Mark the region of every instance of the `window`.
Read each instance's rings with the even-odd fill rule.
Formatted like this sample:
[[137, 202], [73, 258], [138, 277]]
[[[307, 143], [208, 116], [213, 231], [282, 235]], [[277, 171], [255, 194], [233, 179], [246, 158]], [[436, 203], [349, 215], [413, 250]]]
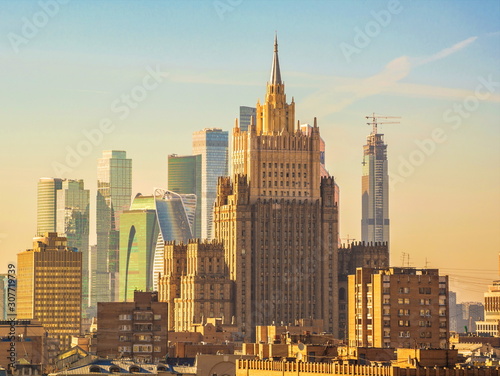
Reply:
[[409, 287], [400, 287], [399, 289], [399, 293], [406, 294], [410, 293], [409, 292]]
[[420, 310], [420, 316], [423, 317], [427, 317], [431, 316], [431, 314], [430, 310], [426, 309], [428, 310]]
[[431, 294], [431, 288], [429, 287], [420, 287], [419, 289], [419, 293], [422, 294]]
[[132, 315], [130, 314], [123, 314], [119, 315], [119, 320], [132, 320]]
[[148, 344], [141, 345], [137, 344], [136, 343], [133, 347], [133, 351], [136, 352], [152, 352], [152, 345]]

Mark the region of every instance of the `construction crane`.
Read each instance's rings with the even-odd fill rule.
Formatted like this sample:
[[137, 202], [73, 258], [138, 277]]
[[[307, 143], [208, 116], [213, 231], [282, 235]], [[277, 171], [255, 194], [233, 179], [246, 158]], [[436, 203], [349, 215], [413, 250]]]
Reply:
[[354, 238], [350, 238], [349, 234], [347, 234], [347, 238], [340, 238], [341, 242], [342, 240], [346, 240], [348, 245], [349, 244], [352, 243], [350, 242], [357, 240]]
[[373, 129], [373, 134], [377, 134], [377, 128], [378, 124], [400, 124], [400, 122], [398, 121], [384, 121], [382, 122], [378, 120], [381, 119], [401, 119], [401, 117], [393, 116], [383, 116], [377, 115], [374, 113], [370, 116], [365, 116], [366, 119], [371, 119], [371, 121], [367, 122], [368, 125], [372, 125]]

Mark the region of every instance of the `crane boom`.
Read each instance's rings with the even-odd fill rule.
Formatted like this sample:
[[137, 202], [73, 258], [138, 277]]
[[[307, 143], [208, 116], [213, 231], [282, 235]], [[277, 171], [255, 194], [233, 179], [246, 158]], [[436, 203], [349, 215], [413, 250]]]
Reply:
[[369, 116], [365, 116], [366, 119], [371, 119], [371, 121], [367, 122], [368, 125], [372, 125], [373, 127], [373, 134], [377, 134], [377, 128], [378, 124], [400, 124], [400, 122], [398, 121], [384, 121], [382, 122], [378, 120], [381, 119], [401, 119], [401, 117], [395, 116], [386, 116], [376, 115], [374, 112], [373, 114]]

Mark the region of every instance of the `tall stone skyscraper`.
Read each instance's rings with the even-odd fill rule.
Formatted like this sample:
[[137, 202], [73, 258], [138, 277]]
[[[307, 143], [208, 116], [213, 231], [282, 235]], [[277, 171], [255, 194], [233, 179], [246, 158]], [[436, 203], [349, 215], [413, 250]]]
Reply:
[[232, 177], [220, 177], [214, 214], [215, 238], [224, 241], [226, 261], [229, 267], [230, 278], [235, 281], [235, 316], [239, 329], [247, 340], [254, 336], [255, 325], [270, 325], [274, 322], [292, 323], [301, 318], [324, 319], [324, 331], [338, 333], [338, 287], [337, 270], [338, 208], [335, 198], [335, 183], [333, 177], [321, 177], [320, 156], [320, 135], [316, 120], [310, 132], [302, 132], [298, 124], [295, 128], [295, 102], [286, 103], [285, 86], [281, 77], [276, 40], [270, 82], [268, 82], [265, 102], [256, 106], [257, 119], [246, 132], [235, 126], [233, 133]]
[[207, 128], [193, 133], [193, 155], [202, 155], [201, 166], [201, 226], [201, 237], [207, 239], [213, 238], [213, 207], [217, 193], [217, 181], [219, 176], [226, 176], [228, 173], [228, 132], [217, 128]]
[[389, 184], [387, 154], [387, 146], [384, 142], [383, 135], [378, 133], [376, 125], [376, 118], [372, 119], [374, 125], [372, 133], [367, 138], [367, 143], [364, 147], [362, 183], [362, 216], [361, 225], [362, 241], [367, 242], [387, 242], [389, 245]]
[[95, 291], [91, 291], [91, 305], [95, 308], [97, 302], [105, 302], [114, 301], [118, 294], [119, 246], [119, 219], [122, 212], [129, 209], [131, 201], [132, 185], [132, 160], [126, 158], [126, 151], [103, 151], [102, 158], [98, 159], [97, 185], [96, 227], [97, 233], [97, 268], [91, 271], [91, 275], [95, 280]]

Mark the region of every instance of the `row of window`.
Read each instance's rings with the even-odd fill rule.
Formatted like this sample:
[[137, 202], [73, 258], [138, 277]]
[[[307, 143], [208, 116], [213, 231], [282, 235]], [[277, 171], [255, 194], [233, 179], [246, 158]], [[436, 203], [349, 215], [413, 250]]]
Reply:
[[[301, 187], [301, 183], [299, 180], [298, 182], [292, 181], [292, 187], [295, 188], [295, 187], [299, 188]], [[280, 182], [280, 186], [283, 187], [286, 185], [286, 187], [289, 187], [290, 185], [288, 180], [284, 182], [282, 179]], [[269, 180], [268, 183], [267, 187], [270, 188], [273, 186], [271, 180]], [[262, 187], [266, 188], [266, 182], [264, 179], [262, 182]], [[278, 182], [276, 179], [274, 182], [274, 187], [278, 187]], [[307, 187], [308, 183], [309, 182], [304, 182], [304, 185], [303, 183], [304, 188]]]
[[[294, 164], [296, 163], [292, 163], [291, 165], [293, 170], [297, 166], [298, 169], [301, 169], [302, 166], [305, 169], [307, 169], [307, 165], [305, 162], [303, 165], [300, 163]], [[268, 168], [272, 168], [273, 167], [273, 163], [268, 162], [270, 163], [263, 162], [262, 167], [265, 168], [266, 168], [266, 164]], [[281, 163], [280, 164], [280, 168], [285, 168], [285, 165], [288, 170], [290, 167], [290, 163], [285, 163], [287, 164]], [[278, 163], [274, 163], [274, 168], [278, 168]]]
[[129, 314], [120, 314], [118, 318], [123, 321], [132, 320], [133, 317], [134, 319], [135, 320], [153, 320], [151, 319], [157, 320], [161, 320], [161, 314], [154, 314], [154, 316], [152, 312], [144, 312], [140, 313], [136, 313], [135, 315]]
[[[290, 196], [290, 192], [288, 191], [281, 191], [281, 196]], [[300, 197], [302, 196], [302, 192], [300, 191], [299, 190], [297, 196]], [[308, 191], [304, 191], [304, 196], [308, 196], [309, 192]], [[268, 191], [269, 195], [272, 196], [273, 196], [273, 191]], [[278, 196], [278, 191], [274, 191], [274, 196]], [[295, 197], [295, 191], [292, 191], [292, 197]], [[266, 196], [266, 192], [268, 192], [264, 190], [263, 192], [263, 196]]]

